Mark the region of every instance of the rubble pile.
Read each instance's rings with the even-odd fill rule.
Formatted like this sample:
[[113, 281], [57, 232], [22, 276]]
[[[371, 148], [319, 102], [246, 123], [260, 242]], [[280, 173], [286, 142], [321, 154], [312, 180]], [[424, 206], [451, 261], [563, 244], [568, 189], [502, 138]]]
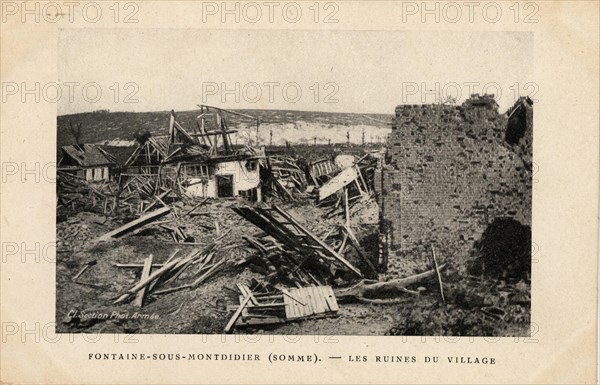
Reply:
[[[71, 281], [90, 290], [105, 290], [108, 286], [97, 281], [102, 277], [92, 272], [118, 271], [115, 275], [129, 277], [117, 286], [106, 306], [117, 307], [152, 307], [172, 296], [182, 296], [227, 275], [236, 281], [235, 288], [228, 285], [222, 286], [234, 293], [239, 303], [225, 308], [210, 304], [218, 313], [233, 314], [223, 329], [226, 333], [245, 326], [278, 324], [305, 319], [336, 316], [338, 309], [335, 290], [360, 281], [364, 277], [377, 278], [379, 266], [378, 255], [363, 248], [355, 231], [363, 231], [359, 223], [351, 224], [374, 199], [373, 174], [378, 161], [370, 155], [335, 157], [308, 163], [303, 158], [280, 154], [267, 156], [263, 150], [250, 147], [236, 148], [228, 136], [236, 131], [227, 126], [224, 111], [217, 109], [217, 125], [201, 124], [191, 132], [181, 127], [172, 111], [168, 138], [143, 134], [123, 164], [110, 167], [111, 178], [103, 179], [106, 173], [99, 153], [114, 161], [105, 148], [86, 159], [86, 152], [92, 153], [91, 145], [75, 147], [64, 152], [65, 156], [78, 157], [59, 172], [57, 191], [57, 206], [62, 223], [58, 228], [59, 250], [71, 268], [78, 269]], [[143, 248], [148, 250], [107, 262], [98, 260], [103, 251]], [[291, 213], [280, 205], [302, 207], [313, 211], [322, 221], [320, 226], [308, 217]], [[78, 169], [77, 164], [92, 167], [92, 171]], [[102, 170], [96, 173], [94, 161], [101, 163]], [[204, 107], [200, 116], [207, 118], [209, 109]], [[253, 279], [234, 278], [243, 276], [250, 271]], [[82, 325], [70, 319], [69, 324]]]

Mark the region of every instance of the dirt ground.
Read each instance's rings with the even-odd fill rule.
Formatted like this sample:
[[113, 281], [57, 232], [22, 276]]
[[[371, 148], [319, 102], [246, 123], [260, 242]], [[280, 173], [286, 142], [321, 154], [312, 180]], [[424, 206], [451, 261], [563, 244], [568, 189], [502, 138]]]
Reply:
[[[236, 265], [254, 252], [243, 239], [243, 235], [257, 235], [262, 231], [231, 210], [232, 206], [249, 203], [242, 200], [214, 200], [197, 209], [202, 215], [187, 216], [184, 223], [185, 233], [193, 237], [195, 244], [176, 243], [165, 229], [149, 225], [141, 233], [95, 244], [92, 240], [133, 219], [125, 217], [107, 218], [100, 214], [85, 211], [72, 214], [57, 224], [57, 264], [56, 277], [57, 297], [56, 308], [57, 332], [181, 334], [202, 334], [221, 333], [232, 314], [231, 307], [239, 304], [238, 283], [249, 285], [253, 280], [262, 281], [266, 277], [248, 265]], [[233, 333], [338, 335], [527, 335], [529, 328], [529, 305], [527, 296], [529, 284], [514, 285], [501, 281], [475, 281], [461, 267], [462, 261], [458, 259], [443, 273], [447, 304], [443, 306], [436, 279], [420, 283], [421, 294], [417, 296], [408, 294], [396, 299], [398, 303], [384, 305], [365, 303], [341, 303], [337, 317], [314, 319], [269, 326], [238, 328]], [[154, 258], [153, 263], [163, 263], [178, 249], [181, 256], [200, 249], [216, 237], [217, 230], [222, 233], [230, 229], [220, 255], [226, 262], [223, 268], [195, 289], [163, 294], [149, 293], [141, 309], [129, 303], [114, 306], [113, 301], [140, 280], [141, 268], [115, 267], [115, 263], [133, 263], [141, 265], [150, 253]], [[326, 210], [308, 201], [291, 203], [281, 202], [276, 203], [320, 237], [344, 221], [342, 214], [325, 219]], [[377, 249], [376, 238], [379, 209], [373, 199], [356, 206], [352, 216], [352, 226], [364, 248], [376, 260]], [[427, 269], [427, 256], [417, 254], [391, 257], [387, 272], [379, 276], [380, 281], [404, 277]], [[486, 306], [501, 307], [506, 313], [501, 321], [480, 310]], [[179, 215], [191, 209], [194, 204], [177, 201], [171, 204], [172, 210]], [[73, 278], [90, 259], [97, 263], [90, 267], [74, 282]], [[348, 256], [352, 263], [360, 265], [358, 260]], [[441, 263], [447, 262], [441, 254]], [[187, 278], [184, 273], [178, 280]]]

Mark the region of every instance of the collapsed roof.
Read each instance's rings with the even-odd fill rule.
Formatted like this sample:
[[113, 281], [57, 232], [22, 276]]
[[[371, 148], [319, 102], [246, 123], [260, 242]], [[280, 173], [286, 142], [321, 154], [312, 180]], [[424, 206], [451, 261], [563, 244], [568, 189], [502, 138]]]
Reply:
[[[90, 144], [85, 144], [81, 145], [72, 145], [64, 146], [61, 148], [63, 155], [62, 163], [75, 163], [82, 167], [89, 167], [110, 165], [111, 161], [102, 153], [97, 146]], [[67, 158], [73, 161], [73, 162], [68, 162]]]

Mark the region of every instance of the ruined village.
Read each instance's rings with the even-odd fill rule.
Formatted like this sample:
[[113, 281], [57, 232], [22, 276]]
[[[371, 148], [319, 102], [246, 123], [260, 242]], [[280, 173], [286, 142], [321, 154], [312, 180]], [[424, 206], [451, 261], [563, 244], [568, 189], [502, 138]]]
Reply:
[[[400, 105], [387, 116], [345, 115], [364, 123], [361, 131], [344, 129], [346, 140], [318, 140], [297, 130], [282, 131], [282, 139], [274, 142], [272, 115], [203, 105], [186, 112], [129, 113], [102, 111], [58, 117], [56, 224], [57, 239], [56, 314], [58, 332], [194, 334], [237, 333], [351, 335], [529, 336], [532, 249], [531, 234], [532, 186], [535, 170], [532, 160], [533, 102], [521, 96], [508, 111], [500, 111], [493, 95], [475, 95], [459, 104]], [[288, 120], [305, 119], [304, 113], [289, 111], [284, 114]], [[316, 116], [327, 124], [327, 113]], [[372, 138], [376, 129], [387, 134]]]

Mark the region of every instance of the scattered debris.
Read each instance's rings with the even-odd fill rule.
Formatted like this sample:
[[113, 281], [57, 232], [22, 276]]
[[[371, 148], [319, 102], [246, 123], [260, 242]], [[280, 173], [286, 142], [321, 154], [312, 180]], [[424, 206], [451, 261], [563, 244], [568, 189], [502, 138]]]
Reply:
[[[197, 127], [187, 131], [171, 111], [167, 136], [141, 134], [128, 157], [114, 155], [108, 147], [99, 147], [97, 153], [108, 160], [110, 173], [90, 178], [76, 170], [82, 163], [59, 169], [57, 209], [71, 227], [79, 220], [73, 215], [82, 211], [93, 213], [94, 232], [78, 224], [69, 239], [80, 240], [83, 250], [103, 247], [103, 240], [135, 241], [151, 236], [163, 245], [175, 244], [192, 248], [184, 255], [178, 255], [179, 248], [165, 260], [159, 249], [151, 249], [143, 260], [110, 261], [108, 265], [129, 275], [131, 281], [110, 299], [114, 307], [129, 303], [138, 308], [152, 306], [166, 296], [177, 296], [206, 284], [227, 266], [226, 272], [251, 270], [262, 274], [262, 279], [253, 279], [251, 284], [235, 281], [237, 306], [229, 306], [230, 311], [224, 330], [230, 332], [239, 327], [280, 324], [312, 318], [336, 316], [339, 310], [336, 295], [341, 292], [343, 301], [353, 296], [360, 301], [371, 301], [374, 293], [394, 287], [398, 293], [414, 292], [406, 288], [411, 283], [405, 280], [382, 282], [362, 278], [378, 278], [378, 267], [371, 253], [362, 246], [354, 231], [362, 231], [356, 218], [369, 201], [373, 201], [375, 165], [371, 156], [339, 155], [310, 163], [303, 158], [280, 154], [266, 155], [264, 148], [236, 146], [230, 136], [238, 132], [228, 127], [228, 113], [250, 120], [249, 115], [208, 106], [201, 106]], [[325, 212], [323, 218], [337, 223], [317, 230], [311, 224], [279, 206], [280, 202], [295, 205], [308, 205]], [[245, 243], [230, 242], [230, 232], [237, 224], [236, 219], [255, 226], [257, 233], [245, 232], [241, 237]], [[76, 281], [93, 264], [90, 260], [72, 280], [100, 291], [106, 288], [100, 284]], [[213, 212], [215, 205], [224, 205], [236, 214], [230, 218]], [[223, 316], [228, 308], [202, 298], [202, 302]], [[95, 152], [94, 145], [85, 148], [90, 163]], [[264, 200], [277, 200], [277, 204], [264, 205]], [[234, 258], [227, 250], [237, 249]], [[184, 312], [181, 307], [170, 313]], [[64, 247], [68, 250], [71, 244], [65, 241]]]
[[[194, 250], [184, 257], [176, 258], [173, 255], [170, 260], [157, 270], [153, 272], [146, 267], [152, 265], [148, 258], [144, 264], [144, 271], [148, 270], [149, 275], [145, 276], [143, 273], [139, 282], [128, 290], [112, 303], [119, 304], [130, 300], [132, 296], [143, 290], [150, 294], [165, 294], [187, 289], [194, 289], [218, 270], [226, 262], [223, 259], [216, 261], [216, 255], [227, 233], [225, 233], [201, 250]], [[188, 274], [188, 279], [194, 279], [189, 283], [184, 285], [165, 287], [179, 278], [191, 265], [199, 265], [195, 272]], [[161, 290], [151, 291], [158, 288], [158, 286], [163, 287]], [[149, 290], [145, 288], [151, 286]]]
[[[63, 316], [75, 308], [104, 306], [103, 311], [135, 310], [170, 317], [166, 324], [177, 333], [232, 332], [237, 328], [259, 328], [270, 325], [285, 331], [289, 322], [329, 317], [374, 313], [368, 304], [383, 305], [402, 302], [407, 305], [381, 310], [391, 323], [413, 311], [419, 321], [421, 309], [434, 307], [452, 312], [458, 307], [476, 312], [482, 319], [527, 321], [529, 314], [520, 310], [530, 308], [529, 265], [532, 253], [525, 246], [530, 231], [506, 220], [491, 223], [476, 246], [475, 258], [467, 276], [458, 274], [451, 248], [445, 242], [422, 240], [420, 251], [390, 249], [396, 229], [383, 213], [395, 211], [393, 199], [384, 203], [385, 148], [372, 153], [365, 150], [324, 146], [316, 152], [278, 147], [259, 145], [260, 121], [248, 114], [203, 105], [188, 129], [172, 110], [164, 135], [159, 132], [141, 132], [122, 154], [107, 145], [80, 144], [61, 149], [62, 158], [57, 174], [57, 270], [57, 286], [61, 292], [57, 312]], [[246, 135], [243, 146], [236, 143], [238, 131], [228, 122], [230, 115], [256, 126], [257, 136]], [[429, 322], [401, 324], [403, 334], [430, 329]], [[99, 327], [94, 323], [80, 322], [74, 313], [66, 325], [80, 329]], [[436, 323], [453, 334], [462, 333], [460, 322]], [[94, 274], [87, 273], [85, 283], [79, 280], [94, 263]], [[168, 326], [159, 326], [146, 324], [152, 332]], [[329, 331], [344, 325], [331, 322]], [[484, 296], [481, 288], [493, 288]]]

